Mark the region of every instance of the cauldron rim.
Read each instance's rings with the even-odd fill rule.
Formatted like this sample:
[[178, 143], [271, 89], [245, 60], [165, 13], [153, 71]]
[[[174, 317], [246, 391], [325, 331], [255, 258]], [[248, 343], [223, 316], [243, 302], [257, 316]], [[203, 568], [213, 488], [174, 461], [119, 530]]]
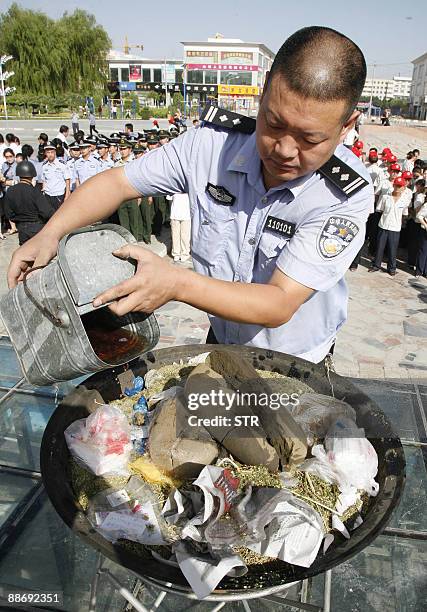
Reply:
[[[324, 572], [344, 562], [365, 548], [380, 534], [387, 524], [402, 495], [405, 479], [405, 461], [403, 448], [388, 419], [375, 403], [345, 378], [330, 372], [329, 377], [334, 387], [336, 397], [345, 398], [355, 408], [359, 427], [369, 425], [369, 417], [378, 420], [380, 416], [383, 435], [380, 440], [370, 438], [378, 453], [384, 460], [379, 466], [378, 481], [381, 468], [386, 470], [378, 496], [371, 499], [371, 506], [363, 524], [354, 531], [349, 541], [337, 534], [333, 543], [324, 555], [319, 553], [314, 563], [308, 568], [283, 563], [283, 575], [274, 584], [256, 589], [257, 596], [276, 590], [278, 586], [297, 582]], [[57, 472], [57, 460], [68, 463], [69, 455], [63, 432], [70, 423], [82, 416], [71, 417], [72, 409], [64, 405], [65, 397], [49, 420], [43, 436], [40, 454], [41, 471], [46, 491], [52, 504], [64, 522], [88, 544], [109, 558], [137, 575], [174, 584], [191, 592], [189, 585], [180, 570], [152, 559], [148, 561], [118, 545], [113, 545], [94, 530], [73, 495], [70, 483]], [[120, 396], [121, 389], [118, 377], [128, 374], [136, 375], [145, 373], [147, 369], [159, 367], [183, 360], [183, 366], [188, 359], [201, 353], [220, 348], [236, 351], [244, 357], [252, 359], [252, 363], [261, 369], [278, 370], [282, 373], [302, 380], [317, 392], [331, 395], [329, 380], [323, 367], [290, 355], [270, 350], [238, 345], [196, 345], [177, 346], [154, 350], [127, 364], [94, 374], [83, 383], [83, 388], [99, 390], [107, 403]], [[252, 588], [236, 588], [235, 584], [238, 580], [225, 577], [212, 594], [213, 597], [240, 592], [247, 597]], [[252, 565], [244, 579], [253, 574], [255, 579], [263, 567]], [[106, 397], [103, 393], [107, 386], [114, 397]]]

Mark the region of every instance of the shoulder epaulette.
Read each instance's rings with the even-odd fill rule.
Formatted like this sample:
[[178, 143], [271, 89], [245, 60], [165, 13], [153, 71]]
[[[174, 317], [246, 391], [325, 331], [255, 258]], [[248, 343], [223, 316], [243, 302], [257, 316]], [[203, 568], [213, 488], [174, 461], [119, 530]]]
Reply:
[[243, 115], [224, 109], [218, 107], [212, 104], [208, 104], [204, 109], [199, 119], [216, 126], [248, 134], [255, 132], [256, 126], [256, 121], [254, 118]]
[[370, 183], [360, 175], [351, 167], [336, 156], [334, 154], [317, 172], [334, 184], [338, 188], [348, 197], [353, 195]]
[[[334, 155], [317, 171], [317, 172], [334, 184], [338, 188], [348, 197], [355, 194], [361, 189], [368, 185], [368, 181], [358, 174], [354, 169]], [[203, 111], [200, 120], [213, 125], [248, 134], [254, 133], [256, 127], [256, 119], [239, 114], [216, 106], [212, 104], [208, 104]]]

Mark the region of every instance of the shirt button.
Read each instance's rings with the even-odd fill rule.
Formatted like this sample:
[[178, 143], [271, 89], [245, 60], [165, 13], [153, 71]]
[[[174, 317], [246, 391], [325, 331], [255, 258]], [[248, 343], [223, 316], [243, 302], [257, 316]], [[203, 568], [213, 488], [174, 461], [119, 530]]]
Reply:
[[261, 201], [264, 205], [267, 201], [267, 197], [265, 195], [264, 197], [262, 197]]
[[254, 237], [253, 237], [249, 239], [248, 242], [251, 245], [255, 245], [256, 240], [255, 239]]

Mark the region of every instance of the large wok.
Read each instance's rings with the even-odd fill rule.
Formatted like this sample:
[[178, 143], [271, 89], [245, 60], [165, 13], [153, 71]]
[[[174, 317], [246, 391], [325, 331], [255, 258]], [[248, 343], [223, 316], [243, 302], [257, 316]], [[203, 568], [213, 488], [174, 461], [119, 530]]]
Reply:
[[[402, 445], [385, 415], [375, 403], [346, 379], [333, 373], [326, 374], [324, 367], [275, 351], [232, 345], [226, 348], [236, 351], [251, 362], [255, 368], [270, 370], [300, 379], [305, 382], [317, 392], [330, 395], [332, 382], [335, 396], [350, 403], [356, 411], [358, 426], [364, 428], [378, 455], [379, 463], [378, 477], [379, 493], [370, 499], [368, 510], [362, 525], [353, 532], [349, 541], [337, 533], [333, 543], [325, 554], [320, 553], [310, 568], [304, 568], [277, 561], [273, 568], [263, 565], [251, 565], [246, 576], [239, 578], [224, 578], [209, 599], [229, 599], [259, 597], [285, 589], [288, 585], [323, 572], [338, 565], [358, 553], [372, 542], [384, 529], [400, 499], [405, 481], [405, 461]], [[146, 581], [161, 585], [172, 582], [172, 590], [188, 595], [192, 591], [179, 569], [155, 560], [149, 553], [145, 559], [117, 544], [113, 545], [96, 532], [75, 500], [70, 481], [69, 454], [63, 431], [75, 420], [89, 416], [89, 406], [74, 392], [63, 400], [50, 419], [44, 434], [41, 447], [41, 470], [46, 490], [54, 507], [66, 524], [88, 544]], [[97, 390], [106, 403], [119, 398], [134, 376], [145, 374], [147, 370], [188, 359], [200, 353], [221, 347], [217, 345], [186, 345], [172, 348], [154, 350], [129, 364], [95, 374], [86, 380], [83, 387], [89, 390]]]

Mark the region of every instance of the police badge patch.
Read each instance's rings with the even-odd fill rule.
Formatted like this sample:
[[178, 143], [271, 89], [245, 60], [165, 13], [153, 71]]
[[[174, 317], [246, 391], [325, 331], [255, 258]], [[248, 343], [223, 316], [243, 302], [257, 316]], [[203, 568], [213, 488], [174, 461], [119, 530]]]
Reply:
[[227, 206], [231, 206], [236, 200], [235, 196], [228, 191], [225, 187], [213, 185], [213, 184], [208, 182], [206, 186], [206, 192], [215, 200], [220, 204]]
[[359, 227], [352, 221], [344, 217], [338, 216], [334, 217], [330, 217], [324, 224], [318, 235], [317, 244], [317, 248], [321, 256], [327, 259], [333, 258], [343, 252], [347, 246], [351, 243], [359, 231]]

